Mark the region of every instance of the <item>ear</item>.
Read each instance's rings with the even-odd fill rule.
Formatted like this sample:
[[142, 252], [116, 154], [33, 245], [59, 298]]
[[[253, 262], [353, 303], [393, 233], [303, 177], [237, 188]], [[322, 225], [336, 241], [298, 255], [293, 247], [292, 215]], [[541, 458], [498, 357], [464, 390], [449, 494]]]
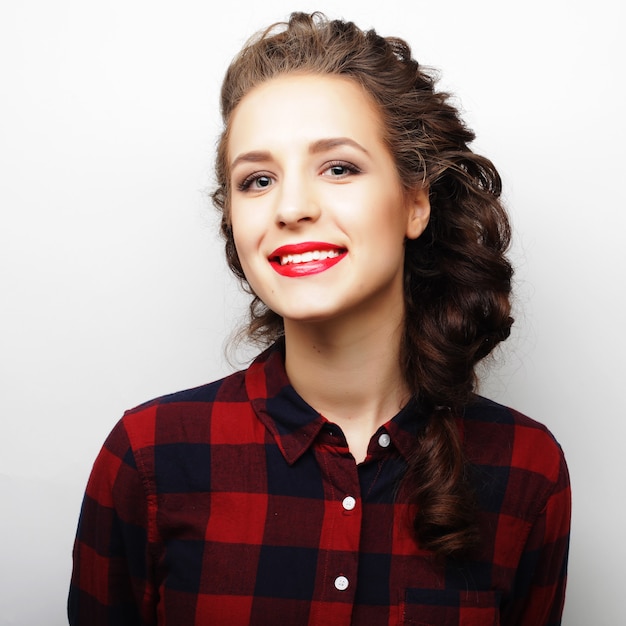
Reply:
[[417, 239], [424, 231], [428, 223], [430, 216], [429, 187], [419, 187], [408, 192], [407, 197], [407, 224], [406, 237], [409, 239]]

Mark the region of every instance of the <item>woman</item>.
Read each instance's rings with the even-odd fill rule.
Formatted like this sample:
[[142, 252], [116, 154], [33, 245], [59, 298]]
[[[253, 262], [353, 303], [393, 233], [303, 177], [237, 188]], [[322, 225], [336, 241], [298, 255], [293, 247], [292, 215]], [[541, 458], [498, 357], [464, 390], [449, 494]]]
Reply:
[[297, 13], [249, 42], [229, 67], [222, 89], [223, 134], [218, 149], [215, 205], [220, 209], [229, 265], [253, 296], [249, 336], [269, 346], [246, 370], [202, 387], [161, 398], [128, 412], [109, 436], [95, 464], [86, 492], [75, 548], [69, 606], [70, 624], [202, 625], [293, 624], [558, 625], [563, 605], [569, 528], [569, 480], [561, 450], [545, 427], [514, 411], [475, 395], [475, 367], [510, 331], [511, 267], [505, 256], [511, 232], [499, 199], [500, 179], [491, 162], [468, 149], [473, 136], [403, 41], [362, 31], [350, 23]]

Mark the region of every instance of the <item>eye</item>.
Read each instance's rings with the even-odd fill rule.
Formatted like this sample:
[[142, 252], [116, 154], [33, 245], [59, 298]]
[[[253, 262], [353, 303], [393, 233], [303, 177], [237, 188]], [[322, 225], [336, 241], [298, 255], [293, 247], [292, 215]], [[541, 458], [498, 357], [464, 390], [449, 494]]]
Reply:
[[269, 187], [273, 184], [273, 178], [268, 174], [260, 172], [262, 173], [255, 173], [248, 176], [237, 186], [238, 190], [244, 192], [252, 189], [252, 191], [265, 189]]
[[360, 169], [353, 164], [341, 161], [328, 163], [322, 174], [329, 177], [342, 179], [352, 175], [360, 173]]

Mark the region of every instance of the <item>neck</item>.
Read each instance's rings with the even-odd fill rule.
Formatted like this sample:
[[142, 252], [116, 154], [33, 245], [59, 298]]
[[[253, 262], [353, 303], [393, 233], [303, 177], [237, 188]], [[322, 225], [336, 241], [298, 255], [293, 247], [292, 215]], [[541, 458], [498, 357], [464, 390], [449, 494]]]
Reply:
[[337, 323], [332, 326], [285, 322], [286, 371], [292, 385], [302, 398], [323, 415], [340, 426], [347, 438], [349, 447], [358, 463], [365, 458], [370, 438], [378, 428], [396, 414], [409, 398], [410, 394], [402, 373], [399, 360], [400, 344], [402, 337], [402, 314], [383, 323], [362, 325]]

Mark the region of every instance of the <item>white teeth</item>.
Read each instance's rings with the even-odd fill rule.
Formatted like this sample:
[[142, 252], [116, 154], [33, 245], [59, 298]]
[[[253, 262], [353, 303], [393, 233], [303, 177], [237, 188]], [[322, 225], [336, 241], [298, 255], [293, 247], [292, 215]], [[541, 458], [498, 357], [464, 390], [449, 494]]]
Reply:
[[332, 250], [319, 250], [311, 251], [300, 254], [286, 255], [281, 257], [280, 260], [281, 265], [305, 263], [313, 261], [324, 260], [328, 258], [334, 258], [338, 257], [340, 253], [337, 249]]

